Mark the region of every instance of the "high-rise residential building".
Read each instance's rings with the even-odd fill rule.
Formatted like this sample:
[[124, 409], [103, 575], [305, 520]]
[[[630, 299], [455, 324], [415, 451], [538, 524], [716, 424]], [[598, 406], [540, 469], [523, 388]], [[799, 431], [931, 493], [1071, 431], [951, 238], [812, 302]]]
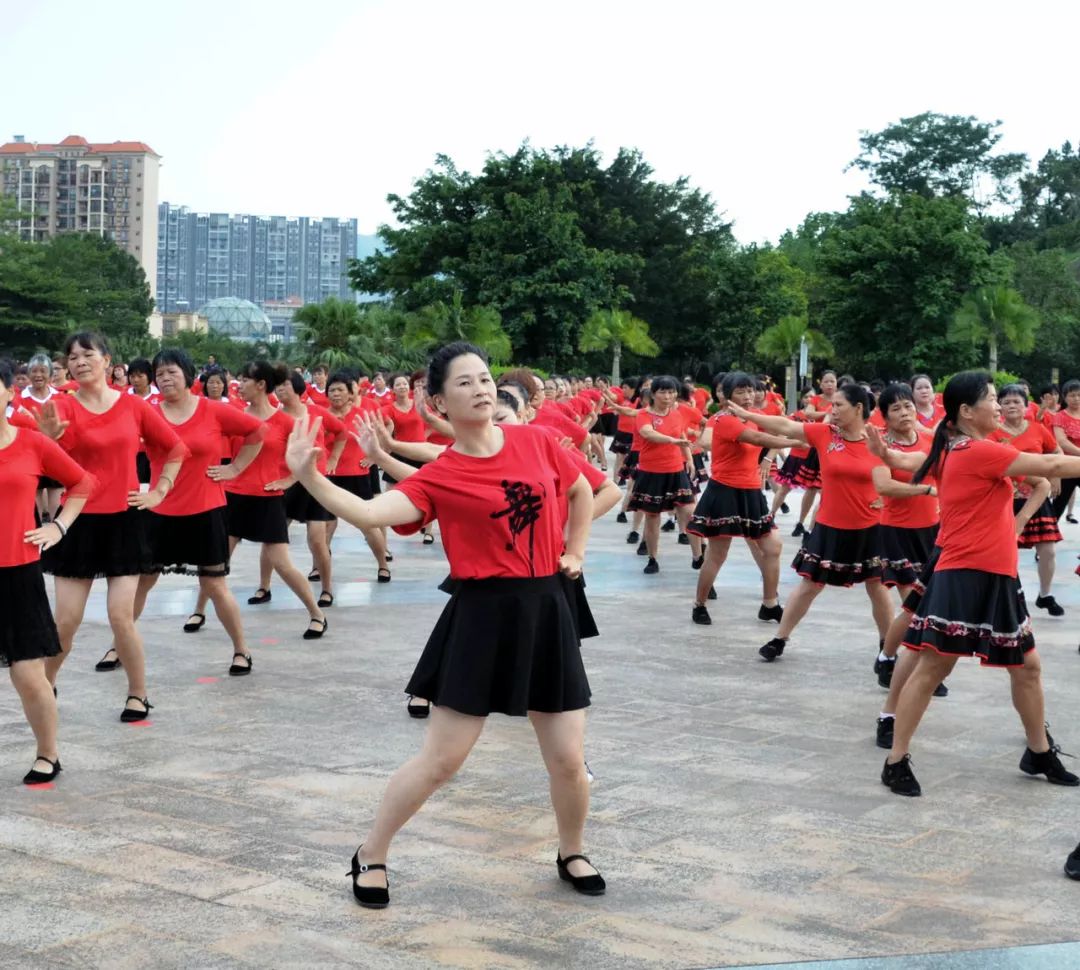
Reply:
[[162, 202], [158, 207], [158, 308], [164, 313], [197, 309], [212, 300], [233, 296], [262, 305], [299, 301], [299, 305], [323, 300], [330, 295], [349, 300], [352, 293], [346, 274], [348, 260], [357, 256], [358, 220], [269, 217], [194, 212], [184, 207]]
[[22, 135], [0, 146], [0, 191], [11, 198], [25, 217], [17, 221], [21, 237], [31, 241], [44, 241], [61, 232], [92, 232], [111, 239], [141, 262], [153, 293], [157, 284], [158, 214], [158, 177], [160, 157], [146, 143], [131, 141], [93, 143], [72, 134], [58, 144], [28, 143]]

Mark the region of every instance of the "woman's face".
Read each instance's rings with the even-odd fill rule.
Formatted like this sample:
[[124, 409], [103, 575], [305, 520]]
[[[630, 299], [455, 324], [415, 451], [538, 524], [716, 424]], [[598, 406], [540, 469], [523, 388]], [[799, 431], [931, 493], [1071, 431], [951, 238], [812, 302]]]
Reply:
[[288, 408], [299, 401], [299, 397], [294, 390], [290, 381], [286, 381], [274, 388], [275, 395], [284, 407]]
[[833, 422], [839, 429], [853, 429], [862, 425], [864, 421], [861, 406], [852, 405], [843, 394], [837, 394], [833, 401], [833, 407], [832, 414]]
[[1041, 405], [1043, 409], [1052, 410], [1058, 408], [1058, 395], [1051, 391], [1044, 393], [1041, 397]]
[[108, 356], [102, 354], [96, 349], [75, 344], [68, 356], [67, 370], [78, 383], [84, 386], [103, 380], [111, 362]]
[[[733, 389], [730, 401], [741, 408], [750, 408], [753, 403], [755, 393], [753, 388], [749, 386], [743, 386]], [[719, 395], [723, 398], [722, 390]]]
[[0, 380], [0, 414], [4, 413], [7, 407], [11, 402], [14, 396], [14, 388], [8, 388], [2, 380]]
[[544, 396], [546, 400], [554, 400], [557, 395], [557, 382], [549, 378], [544, 380]]
[[215, 374], [210, 376], [205, 383], [205, 387], [208, 397], [213, 400], [219, 400], [224, 396], [225, 390], [225, 384], [223, 378], [219, 375]]
[[332, 406], [338, 410], [345, 410], [351, 402], [351, 395], [348, 386], [340, 381], [338, 381], [328, 386], [327, 391], [328, 398]]
[[753, 406], [759, 408], [763, 406], [765, 402], [766, 393], [763, 388], [759, 390], [760, 389], [752, 389], [753, 401]]
[[137, 371], [129, 375], [129, 382], [137, 394], [144, 396], [148, 393], [150, 382], [148, 377], [141, 372]]
[[407, 376], [400, 376], [394, 379], [393, 388], [394, 394], [399, 401], [407, 400], [409, 396], [410, 386]]
[[441, 393], [434, 396], [436, 407], [446, 415], [451, 422], [472, 423], [491, 420], [495, 410], [496, 398], [496, 386], [487, 366], [481, 358], [474, 354], [463, 354], [453, 359], [449, 364]]
[[115, 365], [112, 369], [112, 377], [114, 384], [116, 383], [127, 384], [127, 377], [126, 368], [122, 365]]
[[889, 431], [906, 436], [915, 428], [916, 420], [916, 411], [914, 403], [910, 400], [904, 399], [898, 399], [889, 406], [886, 416], [886, 421]]
[[677, 390], [669, 388], [664, 388], [654, 392], [653, 397], [654, 405], [661, 410], [670, 410], [675, 404], [677, 396]]
[[29, 373], [30, 383], [34, 391], [40, 395], [44, 393], [48, 385], [50, 374], [49, 369], [42, 365], [37, 365], [29, 368]]
[[1002, 409], [997, 397], [996, 388], [990, 383], [985, 394], [975, 405], [962, 405], [959, 414], [960, 418], [984, 435], [989, 434], [998, 428]]
[[932, 384], [925, 378], [920, 378], [914, 382], [913, 390], [913, 394], [916, 404], [925, 410], [928, 406], [932, 405], [934, 397], [934, 392]]
[[1013, 423], [1018, 423], [1023, 420], [1025, 409], [1026, 411], [1026, 402], [1019, 395], [1011, 394], [1003, 398], [999, 399], [1002, 417], [1006, 422]]
[[375, 391], [381, 394], [386, 388], [385, 376], [381, 373], [377, 373], [373, 376], [372, 385]]
[[183, 371], [178, 365], [170, 363], [158, 367], [155, 373], [155, 379], [159, 390], [164, 398], [168, 401], [178, 401], [188, 389]]
[[821, 392], [826, 397], [831, 397], [837, 388], [837, 380], [836, 375], [829, 372], [822, 377], [820, 382]]
[[58, 364], [53, 364], [51, 370], [51, 380], [54, 385], [58, 387], [63, 385], [68, 380], [66, 368]]
[[1071, 391], [1065, 396], [1066, 406], [1070, 411], [1080, 411], [1080, 389]]
[[521, 423], [517, 415], [509, 406], [504, 403], [498, 402], [495, 409], [493, 419], [496, 424], [502, 424], [517, 425]]
[[240, 396], [245, 402], [250, 403], [257, 401], [262, 396], [266, 394], [266, 386], [264, 382], [256, 380], [247, 376], [242, 376], [240, 380]]

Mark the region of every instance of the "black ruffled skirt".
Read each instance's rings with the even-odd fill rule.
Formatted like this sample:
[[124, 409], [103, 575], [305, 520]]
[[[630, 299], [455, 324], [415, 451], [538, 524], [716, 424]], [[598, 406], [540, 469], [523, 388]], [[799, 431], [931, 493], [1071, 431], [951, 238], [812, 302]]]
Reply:
[[56, 627], [46, 591], [40, 561], [35, 561], [23, 565], [0, 567], [0, 603], [6, 604], [6, 616], [4, 622], [0, 622], [0, 655], [10, 663], [55, 656], [61, 652]]
[[222, 506], [202, 513], [181, 516], [161, 515], [149, 511], [147, 521], [147, 535], [151, 550], [152, 562], [150, 572], [215, 577], [226, 576], [229, 572], [229, 538], [226, 507]]
[[904, 586], [913, 586], [920, 577], [934, 547], [938, 530], [938, 525], [922, 528], [910, 528], [882, 525], [880, 531], [883, 564], [882, 581], [887, 587]]
[[529, 711], [556, 712], [578, 710], [589, 706], [591, 693], [580, 654], [580, 643], [563, 578], [559, 574], [540, 578], [465, 580], [456, 582], [450, 599], [431, 634], [405, 691], [467, 715], [484, 716], [495, 712], [524, 717]]
[[615, 430], [613, 434], [613, 440], [610, 447], [611, 452], [617, 454], [630, 454], [633, 437], [631, 432]]
[[674, 472], [645, 472], [638, 467], [634, 474], [633, 492], [627, 509], [631, 511], [643, 511], [647, 513], [658, 513], [672, 510], [680, 506], [691, 505], [694, 501], [694, 491], [689, 478], [685, 470]]
[[305, 523], [310, 521], [321, 522], [331, 521], [336, 517], [324, 508], [300, 483], [295, 483], [286, 490], [284, 498], [286, 518], [290, 520]]
[[637, 473], [639, 454], [638, 450], [632, 450], [627, 453], [625, 458], [620, 467], [617, 479], [618, 484], [621, 486], [634, 479]]
[[789, 454], [775, 474], [775, 481], [780, 485], [790, 488], [803, 488], [804, 486], [799, 484], [798, 476], [806, 461], [806, 457], [800, 456], [794, 456]]
[[146, 518], [150, 513], [132, 508], [117, 513], [82, 513], [70, 527], [65, 538], [42, 555], [42, 567], [45, 572], [63, 578], [86, 579], [145, 574], [151, 571], [151, 551], [146, 532]]
[[[1030, 518], [1018, 539], [1018, 548], [1032, 548], [1041, 542], [1059, 542], [1063, 540], [1053, 511], [1051, 501], [1047, 498]], [[1019, 511], [1026, 502], [1025, 498], [1017, 497], [1014, 501], [1014, 514]]]
[[874, 579], [881, 579], [883, 570], [880, 526], [876, 524], [864, 529], [841, 529], [817, 523], [795, 557], [792, 566], [802, 577], [820, 585], [848, 587]]
[[821, 488], [822, 482], [820, 468], [820, 459], [816, 449], [811, 448], [803, 461], [794, 478], [794, 485], [803, 489], [816, 488]]
[[725, 536], [758, 539], [766, 535], [775, 527], [762, 492], [757, 489], [739, 489], [710, 479], [689, 521], [686, 532], [706, 538], [713, 538]]
[[369, 474], [356, 475], [329, 476], [329, 481], [348, 492], [364, 500], [371, 500], [373, 496], [371, 488], [371, 478]]
[[1004, 667], [1023, 666], [1024, 655], [1036, 646], [1023, 592], [1017, 578], [970, 569], [935, 570], [930, 577], [903, 641], [904, 646], [914, 650], [930, 649], [944, 656], [978, 656], [983, 665]]
[[228, 535], [243, 540], [271, 544], [288, 543], [289, 539], [284, 497], [271, 495], [257, 496], [226, 492]]

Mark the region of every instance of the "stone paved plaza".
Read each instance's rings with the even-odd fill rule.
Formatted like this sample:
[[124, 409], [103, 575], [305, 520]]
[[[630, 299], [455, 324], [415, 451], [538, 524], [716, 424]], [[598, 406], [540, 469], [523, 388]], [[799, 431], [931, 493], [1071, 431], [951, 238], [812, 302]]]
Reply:
[[[882, 696], [870, 669], [877, 643], [863, 591], [825, 591], [777, 664], [759, 663], [755, 650], [775, 629], [756, 620], [759, 585], [746, 549], [734, 546], [707, 629], [689, 623], [693, 581], [688, 550], [664, 535], [660, 575], [648, 578], [611, 513], [595, 529], [586, 566], [590, 598], [603, 636], [583, 646], [594, 693], [586, 748], [595, 779], [587, 849], [609, 882], [605, 898], [581, 898], [555, 878], [555, 830], [538, 751], [526, 721], [495, 717], [459, 777], [431, 801], [398, 838], [391, 864], [392, 907], [379, 913], [356, 907], [344, 872], [389, 774], [419, 743], [424, 724], [407, 718], [401, 688], [444, 601], [436, 586], [447, 572], [440, 547], [396, 538], [393, 583], [375, 585], [375, 566], [357, 532], [345, 526], [334, 547], [339, 596], [323, 641], [303, 642], [304, 615], [279, 581], [270, 606], [243, 607], [256, 669], [247, 680], [224, 676], [231, 651], [216, 619], [197, 636], [180, 633], [193, 599], [190, 581], [172, 577], [159, 584], [144, 619], [154, 716], [146, 727], [120, 724], [124, 675], [92, 670], [108, 645], [102, 584], [60, 683], [62, 775], [51, 789], [21, 786], [34, 746], [10, 686], [0, 694], [0, 966], [18, 968], [318, 967], [687, 968], [811, 961], [1060, 943], [1080, 938], [1080, 886], [1065, 879], [1060, 867], [1080, 836], [1080, 790], [1051, 787], [1016, 770], [1024, 743], [1004, 673], [962, 663], [951, 680], [952, 696], [933, 702], [913, 754], [924, 797], [912, 801], [890, 795], [877, 780], [884, 754], [872, 742]], [[1080, 751], [1079, 580], [1072, 575], [1080, 527], [1066, 526], [1057, 590], [1066, 618], [1035, 617], [1054, 733], [1066, 750]], [[245, 600], [256, 584], [254, 549], [241, 547], [234, 565], [235, 590]], [[1038, 966], [1078, 966], [1073, 949], [1009, 952], [1058, 955]], [[1024, 584], [1034, 600], [1032, 556], [1021, 554]], [[310, 559], [295, 526], [292, 551], [306, 571]], [[986, 957], [966, 966], [1021, 966]], [[3, 622], [17, 622], [17, 604], [4, 604]], [[897, 966], [944, 966], [943, 957]]]

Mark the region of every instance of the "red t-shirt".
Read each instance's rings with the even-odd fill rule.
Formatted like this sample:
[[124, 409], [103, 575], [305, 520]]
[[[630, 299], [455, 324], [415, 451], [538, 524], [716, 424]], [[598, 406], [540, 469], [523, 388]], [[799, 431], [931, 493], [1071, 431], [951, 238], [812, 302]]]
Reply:
[[[245, 439], [253, 435], [261, 439], [263, 424], [258, 418], [201, 397], [192, 416], [180, 425], [167, 422], [191, 453], [184, 462], [173, 487], [161, 504], [151, 511], [156, 514], [178, 516], [202, 513], [226, 505], [224, 485], [209, 478], [206, 473], [209, 466], [219, 464], [223, 453], [229, 448], [225, 439], [234, 438]], [[158, 479], [165, 463], [163, 454], [151, 446], [148, 453], [154, 482]]]
[[761, 446], [739, 441], [739, 437], [744, 430], [760, 430], [753, 423], [744, 421], [727, 412], [718, 412], [709, 419], [706, 427], [712, 429], [711, 459], [710, 478], [719, 483], [733, 488], [759, 490], [761, 486], [760, 465]]
[[686, 428], [686, 415], [677, 408], [673, 408], [662, 416], [648, 410], [640, 411], [637, 416], [636, 426], [640, 439], [640, 445], [638, 466], [641, 471], [655, 473], [669, 473], [684, 470], [686, 461], [683, 450], [679, 446], [672, 444], [650, 442], [640, 435], [641, 429], [647, 426], [651, 427], [660, 434], [678, 438], [684, 436]]
[[329, 401], [326, 391], [322, 391], [313, 383], [308, 385], [302, 398], [303, 402], [317, 405], [324, 408], [328, 407]]
[[170, 425], [164, 420], [159, 411], [136, 395], [121, 393], [114, 404], [100, 415], [89, 411], [73, 395], [57, 397], [54, 401], [58, 416], [69, 424], [59, 441], [60, 446], [79, 464], [98, 478], [99, 485], [84, 508], [84, 512], [99, 514], [125, 511], [128, 507], [128, 493], [139, 490], [135, 456], [141, 450], [140, 439], [163, 453], [166, 462], [187, 458], [188, 451]]
[[264, 497], [284, 494], [282, 490], [265, 491], [264, 484], [286, 478], [290, 474], [284, 458], [288, 438], [294, 425], [294, 419], [283, 411], [275, 410], [270, 417], [263, 422], [263, 446], [258, 455], [238, 477], [225, 483], [226, 491], [244, 495]]
[[29, 387], [24, 389], [19, 396], [13, 403], [31, 413], [36, 413], [41, 412], [45, 403], [57, 396], [60, 392], [49, 386], [49, 393], [44, 401], [40, 401], [33, 396]]
[[705, 412], [711, 399], [709, 391], [700, 387], [695, 387], [691, 392], [691, 397], [696, 408], [703, 413]]
[[461, 579], [546, 577], [556, 573], [564, 544], [560, 499], [581, 475], [567, 451], [545, 430], [528, 426], [500, 426], [505, 441], [499, 453], [487, 458], [470, 457], [450, 449], [395, 486], [421, 511], [422, 520], [394, 528], [399, 534], [410, 535], [437, 518], [452, 577]]
[[363, 412], [362, 407], [353, 407], [348, 413], [336, 419], [342, 423], [345, 431], [346, 444], [336, 467], [335, 476], [356, 476], [369, 474], [370, 468], [362, 467], [360, 463], [366, 456], [357, 441], [353, 433], [357, 419]]
[[1013, 503], [1013, 488], [1005, 473], [1019, 453], [1013, 446], [991, 441], [962, 438], [954, 442], [945, 456], [940, 469], [940, 495], [941, 525], [937, 542], [942, 550], [936, 569], [971, 569], [1013, 577], [1017, 575], [1018, 560]]
[[820, 395], [814, 395], [811, 399], [812, 409], [818, 412], [821, 412], [821, 416], [813, 418], [814, 421], [824, 421], [824, 415], [833, 410], [833, 402]]
[[812, 423], [806, 426], [805, 433], [809, 442], [818, 452], [822, 478], [821, 504], [816, 521], [830, 527], [849, 530], [867, 528], [879, 522], [879, 511], [871, 507], [878, 497], [872, 481], [872, 468], [883, 463], [869, 452], [866, 441], [846, 441], [834, 426]]
[[[637, 414], [643, 409], [637, 406], [636, 402], [628, 405], [625, 400], [622, 403], [626, 406], [634, 406], [636, 410], [634, 415], [625, 415], [620, 413], [617, 420], [617, 431], [635, 435], [635, 440], [637, 442], [636, 429]], [[632, 450], [637, 450], [636, 445], [632, 445]]]
[[932, 414], [929, 416], [925, 416], [916, 409], [916, 414], [917, 420], [922, 427], [933, 430], [945, 415], [945, 410], [943, 406], [935, 402]]
[[[789, 451], [789, 456], [797, 458], [806, 458], [809, 454], [810, 448], [808, 447], [792, 447]], [[801, 409], [789, 415], [790, 420], [796, 421], [802, 423], [807, 423], [809, 420]]]
[[412, 401], [407, 411], [401, 410], [392, 402], [382, 408], [383, 417], [394, 424], [393, 438], [403, 442], [422, 442], [426, 440], [427, 427], [421, 415]]
[[[0, 487], [5, 513], [0, 519], [0, 568], [25, 565], [40, 558], [38, 547], [24, 541], [24, 534], [35, 528], [35, 496], [40, 475], [52, 478], [66, 486], [68, 499], [89, 496], [98, 485], [95, 478], [67, 455], [57, 443], [35, 430], [16, 429], [16, 436], [9, 446], [0, 450]], [[4, 604], [9, 613], [4, 622], [18, 624], [18, 604]]]
[[[998, 428], [988, 436], [988, 440], [1011, 445], [1020, 452], [1035, 454], [1052, 454], [1060, 450], [1054, 433], [1042, 423], [1030, 420], [1025, 430], [1017, 435], [1011, 437], [1004, 427]], [[1012, 479], [1016, 495], [1026, 498], [1031, 494], [1031, 486], [1021, 477]]]
[[541, 425], [550, 425], [559, 430], [562, 436], [570, 437], [574, 444], [579, 447], [588, 438], [588, 433], [584, 427], [566, 416], [553, 402], [545, 402], [537, 408], [534, 423]]
[[[939, 505], [937, 497], [929, 495], [919, 495], [908, 498], [890, 497], [884, 498], [884, 507], [881, 513], [881, 524], [902, 528], [927, 528], [939, 523]], [[933, 436], [921, 431], [913, 444], [905, 444], [897, 442], [888, 442], [888, 447], [900, 452], [907, 453], [920, 452], [928, 455]], [[896, 482], [910, 483], [914, 473], [901, 469], [890, 469], [891, 476]], [[929, 475], [920, 483], [926, 486], [937, 485], [933, 476]]]
[[[615, 398], [617, 403], [624, 406], [626, 402], [626, 396], [621, 387], [609, 387], [607, 391]], [[602, 398], [601, 413], [612, 413], [612, 407], [606, 400]]]
[[1061, 427], [1070, 443], [1080, 446], [1080, 419], [1071, 417], [1065, 409], [1062, 409], [1053, 415], [1052, 423], [1053, 427]]
[[306, 407], [313, 422], [317, 417], [322, 419], [315, 441], [315, 447], [321, 450], [317, 462], [317, 467], [320, 473], [326, 475], [328, 468], [329, 452], [336, 443], [339, 437], [346, 433], [346, 427], [344, 423], [327, 409], [316, 404], [307, 404]]
[[696, 444], [701, 435], [704, 416], [701, 410], [692, 404], [685, 402], [680, 402], [677, 406], [684, 416], [686, 436], [694, 443], [692, 453], [701, 453], [702, 449]]

